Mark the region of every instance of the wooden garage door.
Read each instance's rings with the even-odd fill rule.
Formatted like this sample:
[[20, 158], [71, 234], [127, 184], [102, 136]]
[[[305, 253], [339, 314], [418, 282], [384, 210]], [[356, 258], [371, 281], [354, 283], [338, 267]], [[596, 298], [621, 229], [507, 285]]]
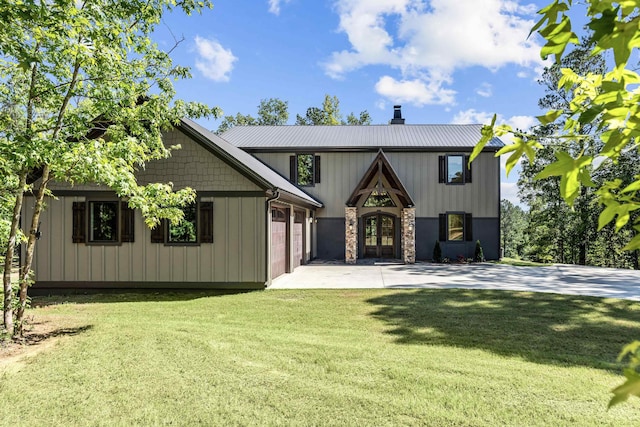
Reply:
[[271, 277], [275, 278], [285, 273], [287, 265], [287, 214], [285, 209], [276, 208], [272, 208], [272, 225], [271, 248]]
[[294, 224], [293, 231], [294, 235], [293, 248], [293, 268], [295, 268], [303, 263], [304, 244], [303, 235], [304, 212], [298, 211], [294, 211]]

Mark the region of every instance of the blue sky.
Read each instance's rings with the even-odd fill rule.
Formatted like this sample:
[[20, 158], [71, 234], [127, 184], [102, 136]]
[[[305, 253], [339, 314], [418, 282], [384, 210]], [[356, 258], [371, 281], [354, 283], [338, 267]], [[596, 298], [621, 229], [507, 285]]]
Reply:
[[[485, 123], [496, 113], [500, 121], [524, 129], [535, 123], [534, 116], [541, 114], [536, 102], [543, 93], [536, 80], [545, 64], [539, 57], [540, 40], [534, 36], [527, 38], [530, 29], [537, 19], [535, 12], [545, 5], [545, 1], [485, 0], [260, 0], [245, 1], [217, 0], [212, 10], [205, 10], [202, 15], [187, 16], [176, 12], [166, 14], [154, 37], [161, 48], [170, 49], [178, 38], [183, 40], [171, 54], [176, 64], [192, 67], [193, 79], [179, 82], [176, 86], [178, 98], [219, 106], [227, 116], [238, 112], [255, 115], [260, 100], [273, 97], [288, 101], [291, 124], [311, 106], [320, 106], [325, 94], [338, 96], [342, 115], [368, 110], [375, 124], [385, 124], [391, 118], [394, 104], [401, 104], [406, 123]], [[502, 177], [502, 196], [517, 203], [516, 173]], [[211, 129], [217, 129], [220, 120], [202, 120], [201, 124]]]

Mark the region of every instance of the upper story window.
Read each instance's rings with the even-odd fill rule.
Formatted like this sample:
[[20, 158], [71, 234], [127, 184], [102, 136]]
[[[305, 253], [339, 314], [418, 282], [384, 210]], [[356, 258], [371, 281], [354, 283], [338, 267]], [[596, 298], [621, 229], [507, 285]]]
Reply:
[[463, 184], [472, 182], [471, 166], [469, 164], [469, 156], [463, 155], [448, 155], [444, 156], [439, 156], [439, 182], [449, 184]]
[[320, 156], [308, 153], [302, 153], [290, 156], [290, 180], [294, 183], [300, 186], [313, 186], [318, 183], [320, 183]]

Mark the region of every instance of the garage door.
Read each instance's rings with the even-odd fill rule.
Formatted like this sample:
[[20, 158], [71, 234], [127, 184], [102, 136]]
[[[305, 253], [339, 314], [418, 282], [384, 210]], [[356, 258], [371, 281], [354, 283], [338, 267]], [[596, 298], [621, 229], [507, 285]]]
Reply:
[[303, 234], [304, 212], [300, 211], [294, 211], [294, 223], [293, 232], [294, 236], [293, 247], [293, 268], [295, 268], [303, 263], [304, 242], [303, 238]]
[[271, 277], [275, 278], [285, 273], [287, 265], [287, 216], [286, 209], [276, 208], [272, 208], [272, 224], [271, 247]]

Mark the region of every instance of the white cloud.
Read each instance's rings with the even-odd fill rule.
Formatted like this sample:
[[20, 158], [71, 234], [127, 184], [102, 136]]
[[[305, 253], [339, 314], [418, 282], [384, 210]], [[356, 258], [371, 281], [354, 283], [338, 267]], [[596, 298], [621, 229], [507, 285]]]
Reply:
[[270, 0], [268, 1], [269, 7], [269, 12], [275, 15], [279, 15], [280, 11], [281, 4], [286, 3], [288, 3], [292, 0]]
[[[444, 84], [452, 84], [451, 77], [456, 70], [476, 66], [496, 70], [507, 64], [514, 64], [527, 68], [540, 68], [539, 46], [533, 37], [528, 39], [529, 31], [533, 24], [535, 5], [522, 5], [510, 0], [336, 0], [335, 5], [340, 18], [339, 30], [348, 36], [351, 49], [334, 52], [324, 65], [326, 73], [333, 78], [340, 78], [350, 71], [370, 65], [384, 65], [398, 70], [402, 76], [397, 81], [414, 83], [423, 93], [427, 87], [439, 94], [448, 90]], [[426, 103], [454, 103], [453, 92], [446, 96], [427, 96], [423, 94], [412, 97], [410, 101], [420, 105]], [[377, 93], [394, 100], [406, 96], [407, 85], [396, 84], [397, 93]], [[388, 84], [380, 87], [389, 88]]]
[[215, 40], [210, 40], [196, 36], [195, 40], [198, 57], [195, 63], [196, 68], [206, 77], [214, 81], [221, 82], [229, 81], [230, 77], [229, 75], [233, 69], [234, 65], [238, 58], [234, 56], [230, 49], [225, 49], [220, 43]]
[[477, 111], [474, 109], [467, 109], [469, 110], [460, 111], [456, 114], [452, 120], [452, 123], [457, 124], [490, 124], [492, 119], [493, 115], [492, 113]]
[[387, 107], [387, 104], [385, 100], [383, 99], [378, 99], [375, 103], [376, 108], [377, 108], [384, 111]]
[[501, 199], [505, 199], [511, 201], [514, 205], [518, 205], [522, 207], [526, 206], [520, 201], [518, 194], [518, 190], [517, 183], [513, 182], [501, 182], [501, 194], [500, 192]]
[[484, 82], [477, 88], [476, 89], [476, 93], [481, 96], [487, 98], [492, 96], [493, 94], [492, 89], [493, 89], [491, 84]]
[[452, 104], [456, 92], [450, 89], [443, 88], [442, 83], [437, 81], [426, 81], [421, 79], [407, 80], [403, 80], [399, 81], [389, 76], [384, 76], [379, 79], [375, 86], [376, 92], [396, 103], [400, 103], [407, 102], [419, 106], [427, 104]]

